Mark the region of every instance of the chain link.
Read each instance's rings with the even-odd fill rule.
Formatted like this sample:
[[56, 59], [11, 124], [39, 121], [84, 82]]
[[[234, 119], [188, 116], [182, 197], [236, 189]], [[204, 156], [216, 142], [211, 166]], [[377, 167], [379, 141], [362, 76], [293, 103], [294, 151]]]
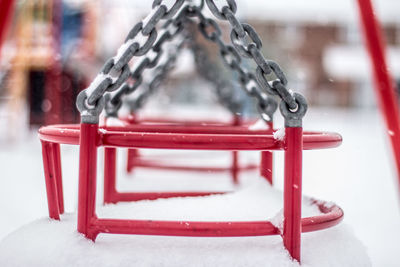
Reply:
[[234, 94], [232, 89], [232, 85], [229, 81], [222, 79], [223, 76], [220, 71], [215, 64], [211, 61], [207, 52], [205, 48], [195, 42], [194, 35], [191, 39], [191, 48], [193, 52], [198, 73], [207, 80], [213, 83], [215, 87], [216, 92], [219, 102], [227, 108], [231, 113], [236, 114], [241, 112], [242, 106], [239, 100]]
[[[108, 60], [94, 80], [77, 101], [81, 102], [76, 104], [82, 109], [94, 109], [106, 92], [112, 92], [120, 88], [124, 88], [124, 92], [131, 92], [135, 90], [135, 85], [131, 86], [126, 83], [127, 79], [132, 76], [130, 69], [128, 65], [132, 58], [142, 56], [148, 53], [154, 46], [157, 40], [159, 40], [155, 47], [154, 51], [160, 53], [160, 48], [165, 40], [171, 39], [174, 35], [178, 34], [181, 29], [176, 22], [171, 22], [177, 30], [173, 33], [168, 30], [164, 31], [161, 39], [157, 37], [158, 34], [156, 26], [160, 21], [170, 19], [175, 16], [184, 4], [185, 0], [177, 0], [169, 10], [166, 5], [162, 4], [162, 0], [153, 0], [153, 11], [141, 22], [137, 23], [130, 31], [127, 36], [123, 45], [119, 48], [116, 56]], [[157, 63], [159, 56], [155, 56], [154, 60], [144, 60], [141, 71], [146, 68], [154, 67]], [[120, 101], [115, 98], [109, 99], [115, 107], [120, 106]], [[136, 87], [140, 84], [141, 78], [136, 77], [136, 82], [139, 82]], [[137, 76], [138, 72], [134, 70], [133, 73]], [[109, 103], [107, 110], [111, 110]], [[121, 95], [121, 92], [114, 95]]]
[[[235, 15], [236, 11], [236, 0], [226, 0], [227, 5], [223, 6], [221, 10], [218, 9], [214, 0], [206, 0], [206, 3], [213, 15], [220, 20], [227, 20], [232, 28], [230, 36], [232, 44], [239, 53], [241, 55], [245, 57], [252, 58], [257, 65], [256, 76], [260, 86], [266, 92], [273, 95], [278, 95], [288, 106], [290, 110], [296, 110], [299, 104], [296, 100], [295, 94], [293, 94], [286, 88], [287, 82], [286, 76], [278, 64], [274, 61], [266, 60], [263, 56], [261, 51], [262, 45], [261, 39], [253, 27], [248, 24], [239, 22]], [[276, 79], [268, 80], [265, 76], [273, 73], [278, 78]], [[237, 64], [233, 67], [238, 70]], [[241, 70], [239, 76], [243, 75]], [[250, 42], [247, 39], [249, 36]]]
[[[241, 86], [249, 96], [256, 98], [261, 116], [264, 119], [268, 121], [272, 120], [273, 115], [277, 108], [277, 104], [274, 99], [261, 92], [260, 87], [255, 75], [245, 70], [241, 65], [242, 58], [235, 48], [231, 45], [226, 45], [221, 36], [222, 32], [217, 24], [213, 19], [204, 17], [199, 9], [195, 13], [200, 21], [198, 25], [200, 31], [205, 38], [213, 42], [218, 46], [222, 60], [229, 69], [237, 73]], [[227, 93], [221, 94], [221, 90], [226, 90], [223, 83], [219, 84], [214, 78], [214, 83], [222, 87], [219, 89], [220, 97], [225, 104], [232, 108], [238, 106], [235, 102], [233, 94], [229, 95]], [[205, 76], [218, 75], [211, 63], [204, 67]], [[212, 29], [212, 33], [211, 34], [206, 30], [210, 25]], [[227, 8], [223, 6], [223, 10]]]
[[[146, 56], [139, 63], [135, 65], [130, 75], [130, 77], [134, 82], [130, 84], [126, 82], [121, 89], [109, 99], [110, 103], [106, 102], [106, 114], [109, 116], [116, 116], [116, 115], [122, 104], [122, 98], [124, 95], [128, 95], [132, 93], [142, 84], [143, 80], [142, 73], [147, 69], [151, 69], [155, 67], [160, 62], [161, 57], [164, 53], [163, 46], [166, 43], [171, 42], [175, 38], [182, 32], [183, 28], [183, 16], [178, 16], [178, 19], [171, 19], [165, 22], [165, 23], [162, 27], [161, 33], [158, 37], [152, 48]], [[151, 54], [154, 54], [152, 59]]]
[[[106, 95], [105, 107], [107, 114], [116, 115], [122, 104], [122, 97], [132, 93], [140, 86], [146, 87], [136, 98], [135, 107], [141, 107], [146, 100], [159, 86], [175, 63], [177, 55], [186, 41], [181, 41], [173, 52], [169, 51], [166, 61], [161, 63], [161, 59], [166, 53], [162, 45], [170, 42], [180, 35], [186, 22], [190, 22], [192, 17], [197, 17], [199, 21], [198, 26], [200, 32], [204, 37], [217, 45], [223, 62], [228, 68], [237, 73], [240, 84], [249, 95], [257, 99], [258, 107], [263, 118], [270, 120], [277, 107], [275, 100], [266, 94], [278, 95], [287, 106], [280, 109], [294, 113], [300, 109], [298, 105], [307, 105], [301, 95], [292, 92], [286, 88], [287, 82], [285, 74], [276, 62], [265, 59], [261, 51], [262, 47], [262, 41], [253, 27], [245, 23], [240, 23], [236, 16], [237, 6], [235, 0], [226, 0], [226, 4], [219, 9], [213, 0], [205, 0], [205, 2], [213, 15], [221, 20], [227, 21], [231, 27], [230, 39], [232, 45], [225, 44], [221, 37], [222, 32], [216, 21], [203, 15], [204, 0], [200, 0], [198, 5], [188, 0], [189, 4], [184, 5], [185, 0], [176, 0], [169, 8], [160, 0], [154, 0], [152, 12], [143, 21], [136, 24], [128, 34], [124, 43], [119, 49], [116, 56], [108, 60], [90, 86], [81, 93], [77, 100], [77, 105], [82, 114], [89, 114], [84, 118], [89, 118], [93, 114], [98, 116], [100, 105], [104, 105], [104, 95]], [[231, 110], [237, 109], [239, 103], [235, 98], [230, 87], [229, 81], [223, 80], [215, 66], [208, 61], [207, 54], [202, 53], [198, 46], [192, 46], [200, 74], [215, 84], [221, 101], [228, 105]], [[242, 67], [242, 57], [251, 58], [257, 65], [255, 75]], [[154, 69], [152, 80], [144, 82], [143, 72], [147, 69]], [[142, 57], [131, 71], [128, 64], [133, 57]], [[161, 20], [166, 20], [158, 34], [157, 26]], [[98, 120], [94, 118], [86, 119], [90, 123]], [[272, 75], [276, 78], [266, 77]], [[302, 111], [307, 110], [303, 106]]]
[[155, 92], [160, 86], [164, 81], [170, 72], [174, 67], [176, 63], [177, 57], [187, 41], [187, 37], [185, 37], [175, 45], [169, 49], [168, 54], [168, 58], [161, 64], [156, 67], [153, 75], [151, 80], [144, 83], [141, 91], [136, 95], [132, 98], [127, 100], [128, 104], [132, 113], [139, 109], [143, 107], [143, 106], [150, 96], [154, 94]]

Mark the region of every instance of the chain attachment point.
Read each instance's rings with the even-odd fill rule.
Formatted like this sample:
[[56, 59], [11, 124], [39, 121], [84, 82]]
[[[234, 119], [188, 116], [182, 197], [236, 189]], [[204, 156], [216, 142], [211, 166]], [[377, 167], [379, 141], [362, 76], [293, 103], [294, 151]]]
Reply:
[[302, 119], [306, 113], [308, 107], [307, 102], [304, 96], [299, 93], [293, 93], [293, 97], [296, 103], [296, 107], [295, 109], [291, 109], [286, 102], [282, 100], [279, 106], [281, 113], [285, 120], [285, 127], [302, 127]]
[[86, 90], [83, 90], [78, 94], [76, 102], [77, 109], [78, 109], [81, 115], [81, 123], [93, 124], [97, 124], [99, 121], [99, 117], [105, 105], [104, 97], [102, 96], [98, 99], [94, 105], [90, 105], [88, 102], [88, 96]]

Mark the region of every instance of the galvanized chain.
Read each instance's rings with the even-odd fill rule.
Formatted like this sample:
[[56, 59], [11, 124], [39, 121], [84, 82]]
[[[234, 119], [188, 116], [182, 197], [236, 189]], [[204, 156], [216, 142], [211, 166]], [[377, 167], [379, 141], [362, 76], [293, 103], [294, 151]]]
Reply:
[[156, 41], [146, 55], [146, 57], [142, 57], [134, 66], [130, 74], [130, 79], [114, 94], [107, 96], [106, 107], [106, 116], [117, 116], [118, 111], [122, 105], [122, 99], [124, 95], [128, 95], [132, 93], [142, 84], [143, 80], [143, 74], [146, 69], [154, 69], [158, 64], [163, 55], [164, 57], [166, 52], [164, 48], [165, 43], [170, 43], [182, 34], [181, 33], [184, 28], [184, 21], [185, 17], [178, 15], [175, 19], [170, 19], [163, 24], [162, 28], [158, 37]]
[[143, 107], [143, 106], [152, 94], [153, 95], [160, 86], [164, 81], [170, 72], [175, 66], [177, 58], [188, 39], [186, 34], [175, 44], [169, 43], [171, 46], [167, 49], [168, 55], [164, 61], [160, 60], [160, 64], [156, 67], [154, 72], [151, 76], [151, 80], [143, 82], [142, 87], [140, 92], [139, 90], [137, 95], [133, 94], [132, 97], [127, 99], [128, 104], [132, 113]]
[[[223, 78], [221, 71], [214, 62], [212, 62], [208, 53], [204, 47], [199, 44], [196, 40], [196, 32], [191, 31], [190, 48], [193, 53], [196, 67], [198, 72], [202, 77], [210, 82], [214, 85], [216, 94], [220, 103], [228, 109], [231, 113], [236, 114], [240, 113], [242, 110], [242, 104], [240, 100], [234, 93], [233, 87], [230, 81]], [[195, 24], [190, 20], [192, 26]], [[194, 26], [189, 29], [193, 30]]]
[[[137, 23], [130, 31], [123, 45], [119, 48], [116, 56], [108, 60], [90, 86], [79, 94], [76, 103], [81, 115], [82, 122], [87, 123], [98, 123], [99, 115], [103, 109], [104, 105], [104, 94], [107, 92], [113, 92], [122, 86], [128, 79], [132, 75], [128, 64], [132, 58], [145, 55], [153, 47], [158, 35], [156, 25], [162, 20], [167, 20], [173, 18], [182, 7], [186, 0], [176, 0], [169, 9], [161, 0], [153, 0], [153, 8], [149, 15], [141, 22]], [[148, 64], [153, 65], [153, 61]]]
[[[262, 43], [261, 39], [257, 33], [251, 25], [244, 23], [240, 23], [235, 14], [237, 10], [236, 0], [226, 0], [226, 4], [220, 10], [216, 5], [214, 0], [205, 0], [208, 7], [213, 15], [220, 20], [228, 21], [231, 26], [231, 33], [230, 35], [231, 41], [237, 52], [244, 57], [251, 58], [257, 65], [256, 72], [256, 76], [261, 88], [270, 94], [279, 96], [287, 106], [289, 111], [293, 114], [300, 113], [300, 110], [306, 110], [307, 103], [304, 98], [299, 94], [293, 93], [286, 88], [287, 83], [287, 79], [284, 73], [278, 64], [273, 61], [265, 59], [261, 51]], [[218, 35], [218, 30], [214, 30], [209, 36], [211, 40], [215, 39]], [[275, 74], [277, 79], [268, 80], [265, 76]], [[209, 20], [207, 25], [216, 28], [214, 23]], [[237, 61], [231, 61], [232, 65], [237, 65]], [[305, 106], [305, 108], [299, 106], [301, 105]]]
[[[250, 25], [239, 22], [235, 15], [237, 9], [235, 0], [227, 0], [227, 4], [220, 9], [215, 4], [213, 0], [205, 0], [212, 13], [221, 20], [226, 20], [230, 23], [232, 30], [230, 35], [233, 46], [225, 45], [221, 38], [221, 31], [216, 21], [203, 16], [202, 9], [205, 1], [201, 0], [198, 6], [191, 4], [183, 6], [185, 0], [176, 0], [170, 8], [163, 4], [163, 0], [153, 0], [153, 11], [141, 22], [135, 25], [129, 33], [124, 44], [120, 47], [116, 56], [108, 60], [90, 86], [79, 94], [77, 100], [77, 107], [81, 113], [82, 123], [98, 123], [98, 118], [105, 105], [104, 96], [106, 92], [113, 92], [122, 87], [122, 89], [108, 97], [107, 108], [109, 114], [115, 114], [122, 103], [121, 99], [123, 95], [132, 93], [142, 82], [142, 74], [145, 69], [154, 68], [158, 63], [163, 52], [162, 47], [163, 43], [179, 34], [183, 27], [184, 19], [191, 17], [198, 17], [200, 21], [199, 28], [204, 37], [212, 41], [218, 45], [222, 58], [226, 65], [238, 73], [240, 83], [247, 93], [257, 99], [260, 112], [266, 120], [272, 119], [272, 115], [276, 109], [276, 102], [264, 93], [279, 95], [282, 100], [280, 110], [287, 110], [294, 116], [305, 110], [307, 105], [305, 100], [301, 95], [293, 93], [286, 88], [287, 80], [285, 75], [277, 63], [269, 60], [265, 60], [261, 52], [262, 42], [258, 35]], [[157, 78], [148, 84], [149, 92], [143, 94], [147, 96], [156, 88], [165, 77], [168, 67], [164, 64], [162, 68], [157, 68]], [[241, 56], [252, 58], [257, 65], [256, 75], [245, 70], [241, 65]], [[131, 73], [128, 63], [132, 58], [146, 55]], [[169, 20], [163, 26], [161, 35], [157, 38], [158, 33], [155, 26], [162, 20]], [[264, 76], [273, 74], [278, 78], [270, 81]], [[127, 81], [130, 76], [134, 83]], [[177, 58], [171, 57], [171, 62]], [[248, 36], [251, 41], [247, 41]]]
[[[232, 45], [226, 45], [222, 38], [222, 32], [216, 21], [210, 18], [205, 17], [200, 10], [195, 9], [192, 16], [199, 18], [199, 30], [206, 39], [213, 42], [218, 46], [222, 60], [227, 67], [238, 74], [240, 85], [249, 96], [256, 98], [258, 105], [258, 109], [263, 119], [267, 121], [272, 121], [273, 115], [277, 108], [277, 104], [275, 100], [260, 90], [260, 86], [254, 74], [246, 70], [241, 64], [242, 58]], [[205, 68], [206, 75], [213, 76], [215, 75], [213, 68]], [[231, 4], [233, 8], [235, 5]]]

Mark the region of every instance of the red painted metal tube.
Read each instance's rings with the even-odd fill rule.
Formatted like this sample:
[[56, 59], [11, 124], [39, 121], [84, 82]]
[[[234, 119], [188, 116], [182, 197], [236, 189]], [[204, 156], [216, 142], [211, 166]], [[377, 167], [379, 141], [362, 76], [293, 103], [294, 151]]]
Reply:
[[[185, 119], [170, 118], [160, 117], [137, 117], [129, 115], [130, 116], [125, 117], [121, 117], [120, 120], [125, 121], [129, 123], [140, 124], [165, 124], [172, 125], [195, 126], [201, 126], [220, 125], [225, 126], [223, 125], [228, 125], [231, 123], [229, 122], [223, 122], [219, 120], [209, 120], [211, 119], [205, 120], [206, 119], [199, 120], [195, 120], [189, 121]], [[242, 120], [240, 125], [247, 126], [254, 124], [257, 120], [248, 120], [244, 121]]]
[[57, 191], [58, 203], [59, 209], [59, 213], [62, 214], [64, 213], [64, 198], [63, 193], [62, 174], [61, 159], [60, 148], [60, 144], [58, 144], [54, 143], [53, 145], [52, 143], [53, 163], [53, 169], [56, 181]]
[[[278, 230], [269, 221], [243, 222], [196, 222], [136, 220], [98, 219], [95, 213], [96, 169], [97, 147], [106, 144], [103, 138], [110, 133], [98, 129], [98, 124], [81, 124], [79, 130], [76, 125], [65, 128], [49, 127], [42, 128], [40, 135], [43, 143], [48, 143], [47, 139], [54, 139], [61, 142], [67, 141], [72, 143], [76, 141], [74, 135], [80, 134], [80, 161], [79, 184], [78, 227], [78, 231], [84, 234], [88, 238], [95, 240], [98, 233], [169, 235], [198, 236], [248, 236], [278, 234]], [[285, 220], [283, 236], [285, 245], [295, 259], [300, 259], [296, 253], [296, 243], [301, 244], [296, 239], [298, 228], [304, 232], [319, 230], [335, 225], [343, 219], [343, 211], [335, 205], [329, 206], [321, 202], [315, 202], [323, 214], [317, 216], [301, 219], [301, 208], [297, 207], [301, 204], [301, 151], [303, 142], [302, 128], [287, 128], [285, 143], [279, 142], [278, 149], [285, 148], [285, 189], [284, 212]], [[138, 197], [154, 198], [190, 195], [195, 196], [214, 193], [210, 192], [122, 193], [115, 190], [112, 194], [112, 198], [116, 197], [118, 201], [125, 199], [129, 201]], [[311, 144], [317, 147], [326, 147], [326, 142], [330, 145], [339, 145], [341, 137], [335, 134], [309, 133], [304, 136], [310, 138], [305, 144]], [[201, 145], [207, 148], [216, 141], [215, 136], [231, 138], [230, 134], [200, 134], [201, 137], [209, 142]], [[258, 137], [262, 134], [239, 134], [235, 137], [246, 137], [249, 144], [253, 146], [252, 142], [256, 142]], [[120, 131], [115, 133], [120, 135], [139, 136], [148, 134], [141, 132]], [[160, 136], [174, 138], [183, 134], [159, 133]], [[115, 150], [109, 150], [108, 157], [113, 162]], [[263, 135], [265, 139], [274, 139], [271, 135]], [[190, 139], [192, 134], [184, 134]], [[52, 198], [57, 204], [57, 196]], [[288, 214], [289, 209], [293, 210], [292, 214]], [[158, 133], [149, 133], [155, 137]], [[130, 147], [136, 147], [133, 142]], [[44, 168], [51, 171], [51, 167]], [[303, 225], [302, 230], [299, 225]], [[56, 189], [52, 190], [57, 193]]]
[[303, 136], [301, 127], [286, 127], [285, 132], [285, 156], [284, 163], [285, 161], [284, 182], [284, 213], [283, 236], [283, 241], [286, 248], [289, 252], [292, 258], [300, 262], [301, 232], [301, 222], [302, 188], [302, 146], [303, 142], [302, 138]]
[[[127, 154], [127, 160], [126, 169], [127, 173], [131, 173], [136, 165], [135, 166], [136, 160], [140, 159], [139, 151], [136, 149], [128, 149]], [[124, 121], [129, 125], [135, 124], [137, 123], [135, 114], [131, 113]]]
[[[231, 167], [219, 167], [209, 166], [211, 167], [205, 166], [192, 166], [176, 165], [166, 164], [162, 162], [156, 160], [152, 160], [140, 158], [138, 158], [130, 162], [136, 167], [142, 167], [156, 169], [168, 170], [181, 171], [204, 172], [211, 172], [211, 173], [231, 171]], [[248, 164], [246, 165], [239, 165], [238, 168], [241, 172], [242, 171], [254, 170], [258, 168], [258, 164]]]
[[[247, 130], [240, 133], [229, 133], [230, 127], [226, 126], [219, 130], [221, 134], [211, 134], [212, 130], [203, 131], [196, 134], [183, 134], [175, 127], [171, 127], [169, 132], [148, 132], [140, 131], [140, 127], [133, 131], [128, 128], [124, 130], [117, 127], [108, 127], [101, 130], [97, 144], [99, 146], [123, 147], [138, 148], [171, 149], [223, 150], [283, 150], [284, 146], [283, 141], [275, 140], [272, 133], [263, 133], [256, 131]], [[63, 144], [79, 144], [79, 125], [54, 125], [39, 128], [39, 136], [41, 140]], [[319, 132], [304, 132], [303, 141], [304, 142], [303, 149], [306, 150], [331, 148], [339, 146], [342, 141], [342, 137], [338, 133]]]
[[45, 180], [46, 186], [47, 199], [48, 203], [49, 217], [56, 220], [60, 220], [60, 213], [58, 201], [57, 190], [57, 182], [55, 177], [55, 173], [53, 167], [54, 158], [53, 149], [53, 143], [42, 141], [42, 153], [44, 169]]
[[97, 234], [90, 229], [90, 223], [91, 219], [96, 217], [95, 212], [96, 177], [97, 167], [97, 152], [98, 124], [89, 124], [81, 123], [80, 138], [79, 170], [79, 180], [78, 203], [78, 232], [82, 233], [88, 238], [94, 240]]
[[[126, 169], [127, 173], [131, 173], [136, 166], [138, 166], [137, 164], [142, 161], [139, 153], [137, 149], [128, 149], [127, 154], [127, 162]], [[145, 166], [140, 166], [143, 167], [147, 167]]]
[[105, 148], [104, 151], [104, 200], [103, 200], [105, 204], [108, 203], [116, 203], [114, 200], [114, 196], [116, 193], [116, 148]]
[[[186, 221], [169, 221], [147, 220], [132, 220], [110, 219], [102, 219], [92, 218], [91, 223], [92, 231], [99, 233], [124, 234], [156, 235], [173, 236], [187, 236], [210, 237], [254, 236], [276, 235], [280, 233], [278, 229], [268, 221], [217, 222], [213, 221], [206, 222]], [[328, 208], [324, 206], [324, 202], [319, 201], [316, 203], [324, 213], [320, 215], [304, 218], [301, 220], [302, 226], [302, 232], [310, 232], [328, 228], [338, 224], [343, 220], [343, 212], [338, 206], [334, 205]]]
[[[192, 134], [158, 133], [114, 132], [110, 131], [102, 135], [103, 146], [122, 147], [150, 148], [161, 149], [186, 149], [209, 150], [283, 150], [283, 143], [273, 138], [272, 134], [268, 135], [256, 134], [252, 135], [226, 134]], [[337, 147], [341, 142], [341, 137], [333, 134], [312, 135], [305, 136], [305, 149], [324, 148]]]
[[[263, 151], [261, 152], [260, 163], [260, 173], [261, 177], [264, 177], [272, 186], [273, 182], [273, 152], [269, 151]], [[273, 122], [269, 122], [268, 125], [270, 129], [273, 129]]]
[[343, 220], [344, 214], [342, 209], [336, 205], [326, 205], [323, 201], [313, 200], [314, 204], [318, 206], [319, 209], [323, 214], [316, 216], [305, 218], [302, 219], [301, 229], [303, 233], [325, 229], [336, 225]]
[[378, 99], [378, 103], [385, 121], [391, 143], [397, 169], [398, 185], [398, 189], [400, 194], [400, 120], [398, 104], [398, 99], [393, 80], [391, 77], [390, 72], [385, 59], [385, 43], [378, 20], [373, 10], [371, 0], [358, 0], [358, 4], [361, 18], [361, 23], [363, 27], [365, 40], [372, 63], [374, 76], [375, 87], [375, 91]]
[[[235, 185], [239, 184], [239, 171], [240, 173], [239, 164], [239, 151], [235, 150], [231, 152], [233, 153], [232, 154], [231, 171], [232, 181]], [[241, 117], [236, 115], [233, 117], [232, 126], [236, 126], [236, 127], [241, 125]]]
[[93, 228], [102, 233], [125, 234], [152, 235], [177, 236], [218, 237], [252, 236], [274, 235], [278, 234], [278, 229], [269, 222], [268, 221], [252, 222], [202, 222], [180, 221], [166, 221], [144, 220], [129, 220], [107, 219], [96, 219], [92, 221]]

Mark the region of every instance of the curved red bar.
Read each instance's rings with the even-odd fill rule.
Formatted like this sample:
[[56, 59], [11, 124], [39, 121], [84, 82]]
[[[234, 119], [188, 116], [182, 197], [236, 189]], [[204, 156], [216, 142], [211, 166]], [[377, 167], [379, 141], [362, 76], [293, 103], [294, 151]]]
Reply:
[[[141, 148], [170, 149], [222, 150], [283, 150], [284, 146], [284, 142], [274, 139], [272, 131], [254, 131], [242, 126], [223, 126], [225, 125], [204, 127], [198, 126], [162, 125], [130, 125], [125, 127], [106, 127], [99, 129], [99, 139], [96, 144], [100, 146]], [[54, 143], [78, 145], [80, 132], [78, 123], [77, 125], [56, 125], [46, 126], [39, 129], [39, 136], [41, 140]], [[304, 132], [303, 138], [304, 142], [303, 146], [304, 150], [333, 148], [339, 146], [342, 141], [342, 137], [338, 133], [322, 132]]]
[[[93, 219], [91, 225], [96, 232], [95, 235], [102, 233], [125, 234], [155, 235], [174, 236], [212, 237], [228, 237], [251, 236], [261, 236], [282, 234], [278, 228], [268, 221], [249, 221], [239, 222], [235, 221], [229, 222], [224, 221], [218, 222], [179, 221], [136, 220], [100, 219]], [[343, 218], [343, 212], [341, 208], [335, 205], [326, 209], [324, 201], [316, 203], [323, 214], [301, 219], [302, 227], [302, 232], [310, 232], [328, 228], [338, 224]]]

